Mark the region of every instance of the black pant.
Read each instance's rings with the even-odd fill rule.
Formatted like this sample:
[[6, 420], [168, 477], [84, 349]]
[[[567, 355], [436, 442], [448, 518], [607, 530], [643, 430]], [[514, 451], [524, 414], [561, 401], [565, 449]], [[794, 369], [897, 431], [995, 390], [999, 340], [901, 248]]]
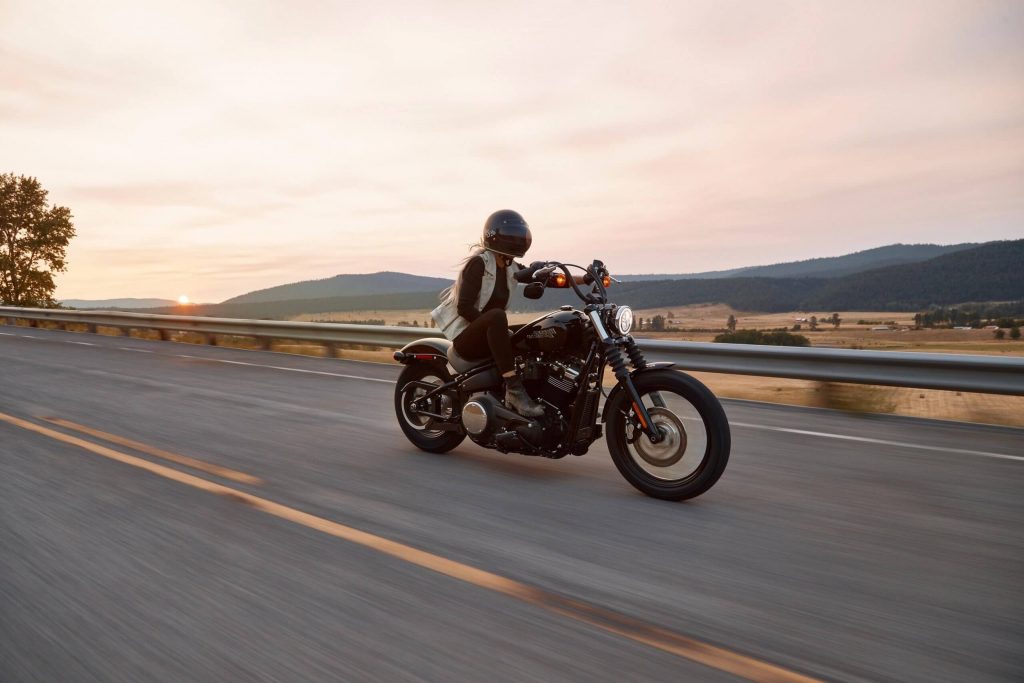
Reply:
[[454, 339], [455, 350], [459, 355], [468, 360], [482, 359], [489, 355], [494, 358], [498, 369], [502, 374], [513, 370], [513, 353], [509, 333], [507, 316], [503, 309], [492, 309], [483, 313]]

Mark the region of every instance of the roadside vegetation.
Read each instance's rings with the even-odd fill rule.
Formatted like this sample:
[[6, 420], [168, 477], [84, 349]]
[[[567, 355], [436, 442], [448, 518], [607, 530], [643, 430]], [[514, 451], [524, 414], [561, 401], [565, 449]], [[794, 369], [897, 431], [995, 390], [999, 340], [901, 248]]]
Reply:
[[807, 337], [782, 330], [776, 330], [764, 332], [759, 330], [741, 330], [734, 332], [728, 332], [717, 335], [713, 341], [717, 343], [726, 343], [783, 346], [806, 347], [811, 345]]
[[75, 233], [70, 210], [66, 207], [51, 205], [48, 201], [48, 193], [36, 178], [5, 173], [0, 175], [0, 304], [27, 307], [56, 307], [54, 274], [67, 270], [66, 250]]

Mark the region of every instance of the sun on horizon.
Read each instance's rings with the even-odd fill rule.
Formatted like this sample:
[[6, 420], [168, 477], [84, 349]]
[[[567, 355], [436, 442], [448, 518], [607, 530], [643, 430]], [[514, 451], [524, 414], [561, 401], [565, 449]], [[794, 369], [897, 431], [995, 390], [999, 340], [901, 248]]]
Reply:
[[178, 303], [181, 305], [186, 305], [190, 303], [189, 297], [185, 294], [181, 294], [177, 299]]

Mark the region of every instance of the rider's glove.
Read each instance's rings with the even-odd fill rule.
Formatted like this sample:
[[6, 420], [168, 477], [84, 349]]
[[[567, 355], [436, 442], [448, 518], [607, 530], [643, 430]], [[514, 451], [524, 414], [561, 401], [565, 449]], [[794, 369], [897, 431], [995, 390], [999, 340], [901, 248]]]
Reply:
[[546, 262], [542, 261], [536, 261], [514, 273], [514, 277], [517, 282], [523, 283], [527, 283], [531, 282], [536, 271], [546, 266]]

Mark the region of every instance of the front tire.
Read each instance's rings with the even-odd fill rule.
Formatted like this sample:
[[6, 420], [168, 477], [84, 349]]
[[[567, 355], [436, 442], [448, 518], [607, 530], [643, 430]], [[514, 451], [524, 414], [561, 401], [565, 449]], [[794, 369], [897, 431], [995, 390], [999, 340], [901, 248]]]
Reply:
[[653, 445], [639, 427], [639, 422], [629, 394], [625, 389], [618, 390], [612, 398], [606, 428], [607, 445], [617, 469], [628, 482], [643, 493], [659, 499], [677, 501], [693, 498], [709, 490], [725, 471], [731, 448], [731, 437], [728, 422], [720, 403], [710, 390], [696, 379], [679, 371], [664, 369], [637, 373], [633, 378], [633, 382], [652, 419], [663, 436], [662, 442]]
[[[397, 382], [395, 393], [395, 410], [399, 425], [409, 441], [422, 450], [435, 453], [442, 453], [452, 450], [464, 440], [465, 433], [427, 429], [428, 419], [410, 412], [409, 403], [428, 391], [424, 388], [407, 386], [413, 382], [425, 382], [438, 386], [451, 380], [451, 376], [443, 365], [432, 363], [414, 363], [405, 367]], [[445, 394], [439, 399], [432, 400], [431, 412], [447, 415], [454, 415], [460, 408], [454, 395]]]

